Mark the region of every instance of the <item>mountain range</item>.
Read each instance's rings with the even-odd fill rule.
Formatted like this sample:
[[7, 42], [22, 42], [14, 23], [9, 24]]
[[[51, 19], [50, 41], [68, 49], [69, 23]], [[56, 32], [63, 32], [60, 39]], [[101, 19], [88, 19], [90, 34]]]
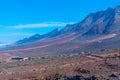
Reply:
[[62, 29], [55, 29], [52, 31], [43, 35], [37, 34], [34, 35], [28, 38], [27, 38], [20, 40], [13, 44], [9, 45], [1, 51], [4, 52], [6, 52], [14, 55], [27, 56], [35, 56], [52, 55], [71, 54], [75, 53], [86, 52], [97, 50], [106, 49], [113, 49], [120, 48], [120, 42], [119, 44], [120, 38], [120, 6], [118, 6], [113, 9], [114, 8], [109, 8], [104, 11], [100, 11], [95, 13], [91, 13], [83, 20], [82, 21], [75, 24], [68, 24]]

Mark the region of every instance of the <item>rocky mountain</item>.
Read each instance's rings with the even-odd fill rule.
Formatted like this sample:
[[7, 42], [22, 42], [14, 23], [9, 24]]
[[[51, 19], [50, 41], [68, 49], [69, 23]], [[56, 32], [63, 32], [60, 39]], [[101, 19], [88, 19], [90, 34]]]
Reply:
[[109, 8], [104, 11], [100, 11], [95, 13], [91, 13], [83, 20], [82, 21], [75, 24], [70, 24], [66, 25], [66, 27], [60, 30], [58, 29], [56, 29], [50, 32], [43, 35], [36, 34], [28, 38], [26, 38], [17, 42], [16, 43], [14, 46], [7, 48], [7, 51], [12, 53], [17, 52], [17, 55], [28, 55], [22, 53], [29, 53], [29, 55], [34, 56], [35, 54], [40, 56], [41, 55], [51, 55], [71, 53], [78, 53], [84, 51], [89, 51], [96, 50], [107, 49], [120, 48], [120, 43], [119, 45], [120, 37], [120, 6], [116, 6], [118, 7], [114, 8], [115, 9]]
[[48, 38], [53, 37], [58, 35], [59, 31], [59, 29], [54, 29], [54, 30], [50, 32], [43, 35], [37, 34], [34, 35], [28, 38], [25, 38], [16, 42], [17, 44], [21, 44], [35, 41], [45, 38]]
[[120, 21], [119, 23], [120, 17], [120, 6], [117, 6], [115, 9], [109, 8], [108, 9], [104, 11], [100, 11], [95, 13], [91, 13], [82, 21], [78, 23], [74, 24], [70, 24], [66, 25], [66, 27], [64, 29], [60, 30], [56, 29], [46, 34], [42, 35], [36, 34], [28, 38], [26, 38], [17, 42], [18, 43], [23, 43], [30, 42], [38, 40], [45, 38], [48, 38], [57, 36], [63, 34], [75, 32], [80, 34], [83, 35], [90, 35], [103, 34], [118, 33], [120, 32]]
[[79, 23], [73, 25], [69, 25], [64, 28], [63, 31], [64, 32], [78, 32], [80, 34], [86, 34], [90, 35], [97, 34], [104, 34], [115, 33], [119, 33], [120, 31], [120, 21], [119, 23], [120, 17], [120, 6], [117, 6], [115, 9], [109, 8], [108, 9], [104, 11], [100, 11], [95, 13], [90, 13], [84, 20]]

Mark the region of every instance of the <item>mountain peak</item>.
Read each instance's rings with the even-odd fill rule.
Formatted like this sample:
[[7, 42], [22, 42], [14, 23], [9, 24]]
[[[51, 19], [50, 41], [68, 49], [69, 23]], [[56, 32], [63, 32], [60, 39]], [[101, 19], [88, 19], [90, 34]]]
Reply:
[[117, 6], [116, 7], [116, 8], [120, 8], [120, 5], [119, 5]]
[[120, 33], [120, 26], [119, 28], [120, 24], [119, 22], [120, 20], [120, 6], [117, 6], [115, 9], [111, 8], [109, 8], [104, 11], [99, 11], [95, 13], [91, 13], [82, 21], [78, 23], [74, 24], [67, 24], [65, 28], [61, 29], [57, 28], [53, 30], [52, 31], [47, 33], [43, 35], [36, 34], [31, 37], [30, 37], [26, 39], [20, 40], [19, 43], [23, 43], [36, 41], [44, 38], [50, 38], [55, 37], [61, 35], [65, 35], [69, 33], [79, 33], [79, 35], [101, 35], [115, 33]]
[[115, 9], [116, 14], [117, 13], [120, 13], [120, 6], [117, 6]]
[[37, 38], [41, 36], [40, 34], [36, 34], [31, 37], [33, 37]]

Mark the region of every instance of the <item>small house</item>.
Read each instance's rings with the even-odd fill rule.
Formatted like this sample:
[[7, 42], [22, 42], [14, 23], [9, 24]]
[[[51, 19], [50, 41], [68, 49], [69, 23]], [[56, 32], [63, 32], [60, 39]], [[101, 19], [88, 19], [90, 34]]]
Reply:
[[33, 59], [30, 57], [27, 57], [23, 58], [23, 61], [29, 60]]

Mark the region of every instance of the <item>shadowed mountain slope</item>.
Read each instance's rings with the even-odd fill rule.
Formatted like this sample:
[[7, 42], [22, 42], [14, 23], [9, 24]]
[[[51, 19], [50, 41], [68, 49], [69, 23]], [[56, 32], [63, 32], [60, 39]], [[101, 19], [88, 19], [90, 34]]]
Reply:
[[119, 42], [120, 40], [120, 6], [115, 7], [117, 8], [111, 9], [113, 8], [108, 8], [108, 9], [104, 11], [100, 11], [95, 13], [91, 13], [82, 21], [78, 23], [74, 24], [70, 24], [66, 25], [66, 27], [60, 30], [58, 29], [56, 29], [50, 32], [43, 35], [41, 35], [37, 34], [25, 39], [17, 41], [16, 43], [8, 46], [5, 50], [5, 52], [9, 52], [13, 54], [16, 52], [15, 54], [24, 55], [51, 55], [69, 53], [78, 53], [82, 51], [89, 51], [101, 49], [115, 48], [119, 48], [120, 46]]

